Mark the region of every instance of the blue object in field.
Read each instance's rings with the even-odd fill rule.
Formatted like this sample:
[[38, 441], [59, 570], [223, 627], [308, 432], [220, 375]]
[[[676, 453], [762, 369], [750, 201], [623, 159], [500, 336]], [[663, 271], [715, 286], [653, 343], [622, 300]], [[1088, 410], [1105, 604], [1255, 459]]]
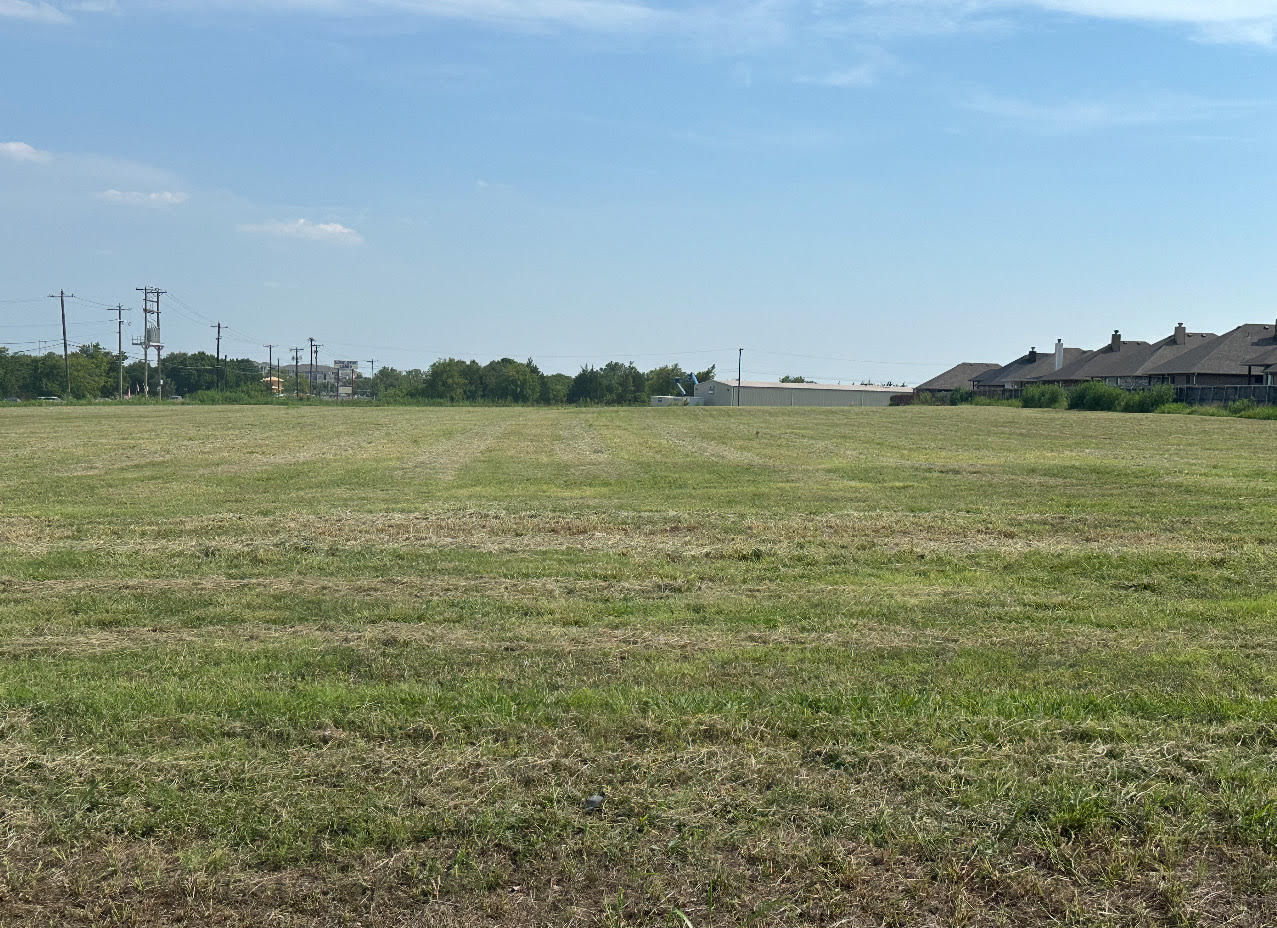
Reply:
[[674, 382], [680, 391], [680, 395], [686, 396], [687, 394], [682, 382], [681, 378], [674, 378]]
[[689, 375], [694, 386], [698, 385], [699, 381], [694, 373]]

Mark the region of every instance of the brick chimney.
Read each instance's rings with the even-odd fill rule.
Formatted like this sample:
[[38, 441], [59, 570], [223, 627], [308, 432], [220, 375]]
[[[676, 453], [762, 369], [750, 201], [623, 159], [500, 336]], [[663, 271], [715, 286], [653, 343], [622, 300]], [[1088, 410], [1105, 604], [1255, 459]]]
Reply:
[[1110, 347], [1112, 352], [1117, 352], [1121, 350], [1121, 335], [1119, 330], [1115, 329], [1111, 338], [1111, 342]]
[[1064, 366], [1064, 344], [1062, 339], [1057, 339], [1054, 352], [1054, 370], [1058, 371]]
[[1028, 353], [1027, 358], [1029, 364], [1036, 363], [1038, 356], [1036, 349], [1036, 347], [1031, 347]]
[[1175, 327], [1174, 334], [1174, 343], [1179, 346], [1182, 346], [1186, 344], [1187, 336], [1186, 326], [1181, 322]]

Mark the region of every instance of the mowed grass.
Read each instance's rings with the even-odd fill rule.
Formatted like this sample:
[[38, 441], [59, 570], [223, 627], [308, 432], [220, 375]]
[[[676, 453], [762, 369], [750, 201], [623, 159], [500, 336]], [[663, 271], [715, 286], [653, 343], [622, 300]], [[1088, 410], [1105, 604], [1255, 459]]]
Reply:
[[3, 409], [0, 421], [0, 925], [949, 925], [1277, 925], [1277, 430], [1267, 421], [1002, 409], [407, 409], [216, 408]]

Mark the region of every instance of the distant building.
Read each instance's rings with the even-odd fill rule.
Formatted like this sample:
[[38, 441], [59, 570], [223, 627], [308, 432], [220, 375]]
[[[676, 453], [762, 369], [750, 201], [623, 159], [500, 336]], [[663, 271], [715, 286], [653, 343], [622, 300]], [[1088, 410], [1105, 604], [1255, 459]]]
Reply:
[[1037, 378], [1038, 382], [1056, 384], [1068, 387], [1089, 381], [1101, 381], [1111, 385], [1131, 389], [1139, 389], [1163, 381], [1156, 375], [1150, 373], [1153, 369], [1201, 346], [1217, 336], [1211, 333], [1189, 333], [1181, 322], [1172, 335], [1156, 342], [1122, 340], [1119, 330], [1115, 330], [1107, 346], [1088, 352], [1057, 370]]
[[[291, 361], [283, 361], [275, 360], [274, 365], [276, 374], [281, 377], [291, 382], [295, 371], [300, 380], [311, 382], [312, 387], [324, 384], [337, 384], [337, 370], [335, 366], [319, 364], [313, 365], [313, 375], [311, 365], [304, 361], [299, 364], [295, 368]], [[257, 361], [259, 369], [264, 375], [270, 374], [270, 366], [268, 362]], [[353, 372], [355, 379], [359, 379], [360, 375], [357, 370]]]
[[1156, 382], [1195, 386], [1240, 385], [1261, 385], [1273, 383], [1274, 366], [1277, 362], [1274, 352], [1277, 347], [1277, 325], [1244, 324], [1224, 334], [1210, 338], [1175, 357], [1150, 367], [1146, 373]]
[[986, 395], [995, 395], [1008, 390], [1019, 390], [1027, 383], [1038, 381], [1060, 370], [1086, 353], [1083, 349], [1065, 347], [1062, 340], [1057, 340], [1054, 353], [1040, 353], [1032, 347], [1027, 354], [996, 370], [972, 377], [976, 392]]
[[1269, 386], [1277, 386], [1277, 346], [1260, 354], [1250, 360], [1247, 365], [1253, 376], [1260, 377], [1263, 384]]
[[888, 406], [892, 396], [909, 392], [907, 388], [869, 385], [839, 385], [808, 383], [785, 383], [750, 381], [741, 381], [738, 390], [737, 381], [733, 380], [710, 380], [697, 385], [694, 394], [708, 406], [837, 407]]
[[654, 407], [681, 406], [698, 406], [705, 405], [703, 397], [684, 395], [654, 395], [650, 397], [650, 405]]
[[964, 362], [914, 388], [914, 394], [927, 393], [939, 396], [947, 396], [957, 389], [974, 390], [976, 378], [986, 374], [990, 374], [1000, 369], [1001, 365], [988, 362]]

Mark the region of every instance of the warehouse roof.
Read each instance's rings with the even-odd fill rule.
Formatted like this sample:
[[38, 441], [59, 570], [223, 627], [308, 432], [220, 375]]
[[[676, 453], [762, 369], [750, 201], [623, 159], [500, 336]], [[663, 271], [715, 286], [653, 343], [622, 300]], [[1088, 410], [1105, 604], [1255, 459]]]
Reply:
[[[823, 384], [807, 382], [803, 383], [783, 383], [779, 382], [742, 380], [739, 385], [743, 388], [758, 388], [803, 389], [870, 392], [885, 392], [896, 393], [907, 392], [909, 388], [862, 384]], [[735, 378], [727, 379], [717, 378], [711, 381], [706, 381], [702, 383], [717, 383], [732, 387], [738, 386]]]

